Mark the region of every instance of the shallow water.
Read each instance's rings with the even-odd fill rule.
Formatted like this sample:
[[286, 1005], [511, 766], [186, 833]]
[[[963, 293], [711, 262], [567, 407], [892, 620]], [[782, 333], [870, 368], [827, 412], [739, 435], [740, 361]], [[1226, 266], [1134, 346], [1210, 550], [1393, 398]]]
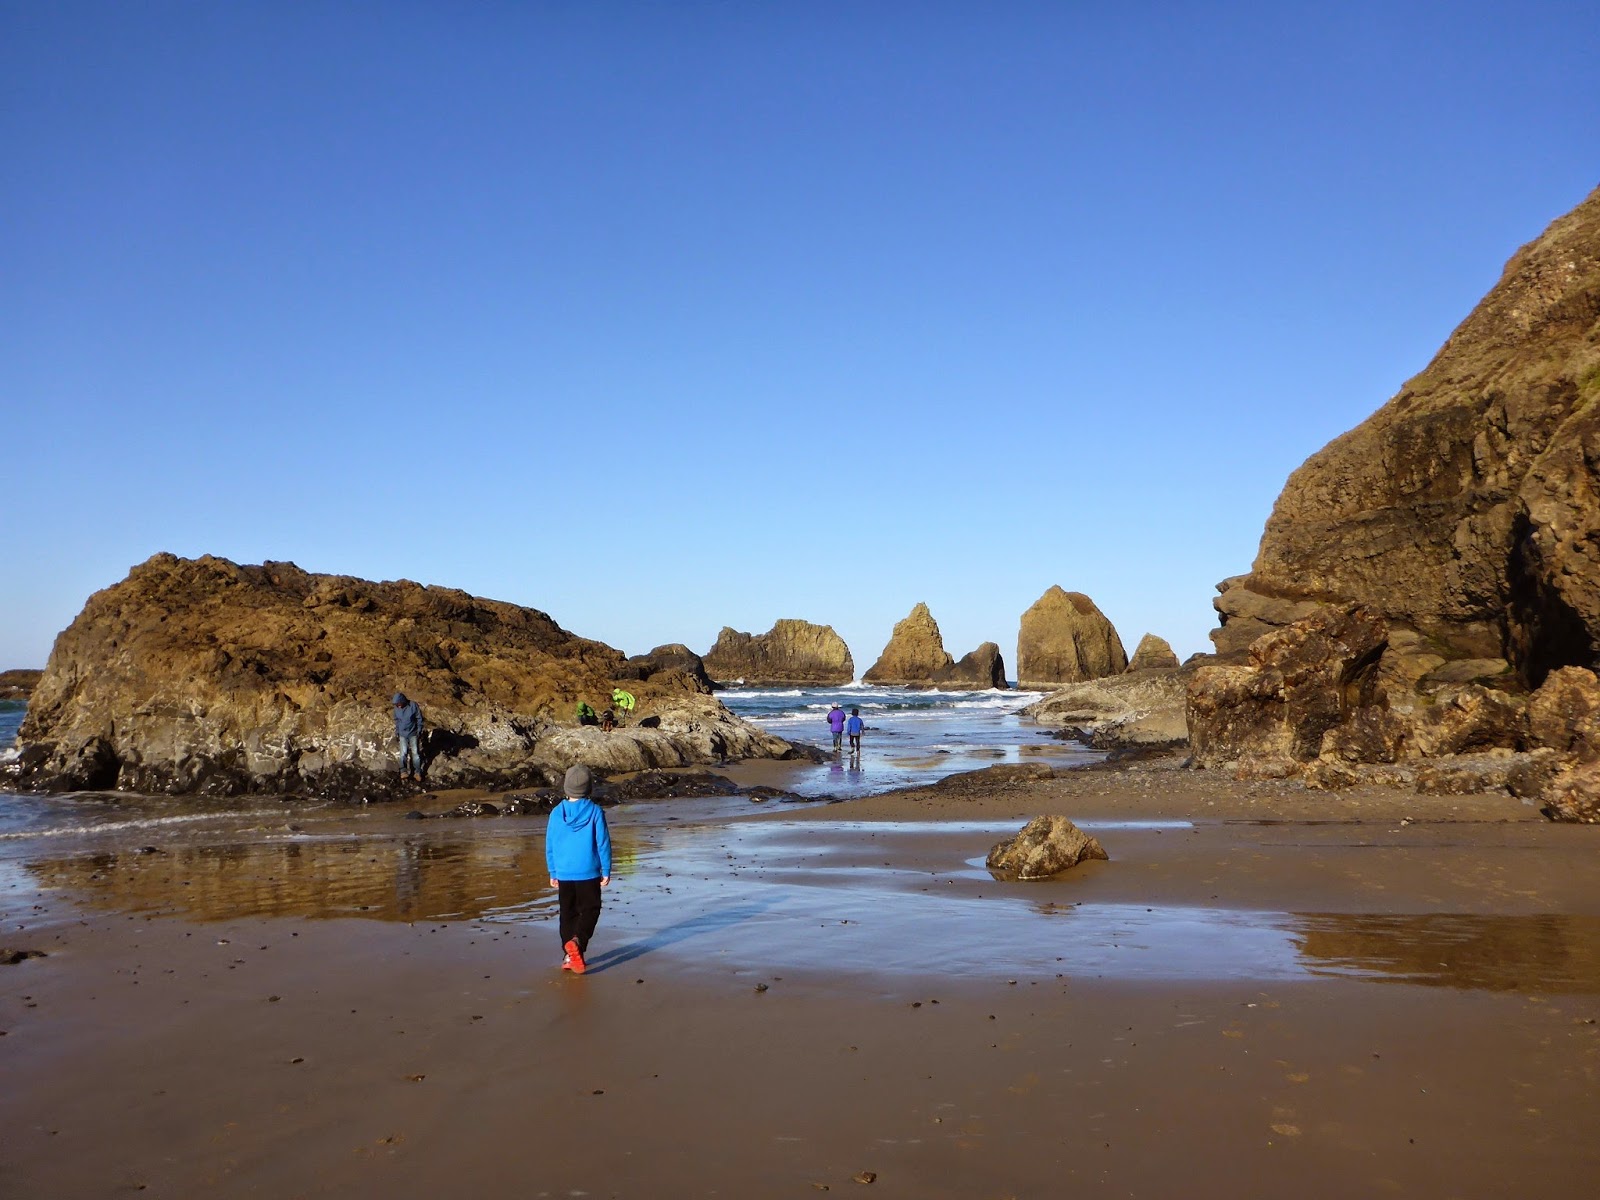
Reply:
[[[1142, 904], [1108, 901], [1097, 881], [1148, 868], [1129, 837], [1195, 829], [1187, 821], [1083, 821], [1094, 833], [1120, 829], [1130, 851], [1114, 864], [1092, 863], [1060, 881], [1024, 884], [996, 879], [982, 866], [982, 852], [1015, 823], [673, 822], [660, 806], [629, 806], [612, 812], [616, 865], [594, 963], [597, 972], [650, 954], [717, 961], [754, 972], [845, 971], [889, 975], [1148, 980], [1282, 980], [1336, 978], [1496, 991], [1600, 992], [1600, 917], [1544, 913], [1282, 911], [1211, 904]], [[15, 917], [42, 897], [100, 910], [202, 921], [247, 917], [534, 924], [552, 919], [555, 899], [545, 883], [541, 818], [416, 823], [370, 814], [313, 821], [300, 828], [259, 821], [252, 829], [187, 826], [146, 853], [122, 840], [53, 854], [54, 839], [41, 839], [0, 867], [0, 905]]]
[[1042, 693], [1015, 691], [947, 691], [876, 687], [855, 683], [835, 688], [778, 689], [732, 688], [718, 693], [718, 698], [733, 712], [787, 740], [804, 742], [832, 750], [826, 715], [836, 701], [847, 711], [858, 707], [866, 724], [860, 756], [840, 753], [824, 764], [786, 767], [781, 785], [803, 795], [850, 797], [931, 783], [948, 775], [1003, 763], [1040, 762], [1064, 768], [1100, 760], [1103, 754], [1061, 739], [1020, 716], [1020, 710], [1042, 697]]

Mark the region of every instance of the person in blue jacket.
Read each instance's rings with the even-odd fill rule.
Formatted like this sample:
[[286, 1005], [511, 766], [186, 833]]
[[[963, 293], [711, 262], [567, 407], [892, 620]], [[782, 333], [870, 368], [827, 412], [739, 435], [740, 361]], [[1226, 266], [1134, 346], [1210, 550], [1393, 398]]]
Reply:
[[559, 934], [565, 956], [561, 968], [580, 974], [587, 970], [583, 955], [596, 928], [602, 905], [601, 889], [609, 886], [611, 870], [611, 843], [604, 811], [589, 798], [593, 778], [588, 768], [580, 764], [568, 769], [563, 782], [564, 800], [550, 813], [546, 836], [546, 856], [550, 885], [558, 890], [559, 914]]
[[859, 756], [861, 752], [861, 735], [864, 728], [864, 722], [860, 715], [860, 707], [852, 707], [851, 714], [845, 724], [845, 730], [848, 737], [850, 753], [854, 756]]
[[419, 705], [398, 691], [392, 698], [396, 737], [400, 744], [400, 768], [402, 779], [421, 781], [423, 765], [420, 745], [423, 728], [423, 719]]

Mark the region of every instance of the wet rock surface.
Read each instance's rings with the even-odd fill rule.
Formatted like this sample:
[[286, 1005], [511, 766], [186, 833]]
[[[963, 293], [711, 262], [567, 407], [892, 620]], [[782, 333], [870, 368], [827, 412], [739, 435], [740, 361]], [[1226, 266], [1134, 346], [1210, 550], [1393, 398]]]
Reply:
[[992, 871], [1012, 875], [1021, 880], [1034, 880], [1050, 878], [1087, 860], [1107, 860], [1109, 856], [1097, 839], [1084, 833], [1067, 817], [1056, 815], [1044, 815], [1032, 819], [1015, 837], [993, 845], [986, 858], [986, 866]]
[[[435, 788], [508, 788], [549, 785], [574, 761], [613, 771], [790, 755], [790, 745], [732, 716], [681, 665], [662, 661], [635, 679], [618, 650], [567, 632], [541, 612], [444, 588], [312, 574], [285, 562], [246, 567], [209, 556], [194, 561], [159, 554], [89, 600], [80, 616], [59, 637], [19, 733], [19, 756], [7, 766], [8, 786], [54, 791], [122, 789], [153, 794], [227, 796], [260, 792], [379, 802], [414, 795], [418, 787], [400, 780], [389, 697], [401, 690], [423, 707], [425, 782]], [[564, 725], [579, 700], [606, 702], [619, 677], [638, 698], [638, 723], [609, 734]]]
[[704, 668], [722, 685], [742, 680], [747, 684], [794, 686], [837, 685], [852, 682], [855, 667], [849, 649], [832, 627], [795, 619], [779, 619], [766, 634], [755, 635], [723, 627], [714, 646], [704, 656]]

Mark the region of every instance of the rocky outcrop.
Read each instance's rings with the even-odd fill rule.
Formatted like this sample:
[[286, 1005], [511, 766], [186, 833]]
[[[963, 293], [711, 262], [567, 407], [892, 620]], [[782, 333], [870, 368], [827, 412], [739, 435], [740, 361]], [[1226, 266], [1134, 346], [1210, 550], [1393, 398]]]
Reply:
[[1006, 688], [1004, 664], [996, 644], [988, 641], [956, 662], [945, 649], [939, 628], [926, 604], [918, 602], [905, 619], [897, 623], [881, 656], [862, 678], [864, 682], [880, 685], [920, 687], [952, 686], [977, 689]]
[[[399, 791], [389, 695], [401, 690], [423, 706], [428, 783], [432, 786], [512, 787], [554, 782], [573, 761], [610, 771], [789, 754], [789, 745], [731, 716], [682, 669], [665, 665], [640, 680], [626, 672], [621, 652], [565, 631], [544, 613], [443, 588], [310, 574], [287, 562], [244, 567], [212, 556], [186, 561], [164, 553], [133, 569], [125, 581], [94, 595], [57, 642], [21, 729], [12, 785], [47, 790], [121, 789], [172, 794], [297, 793], [346, 798], [383, 798]], [[618, 678], [638, 697], [637, 721], [611, 735], [564, 725], [579, 700], [604, 703]]]
[[[1530, 689], [1563, 666], [1595, 667], [1600, 650], [1600, 194], [1599, 189], [1510, 259], [1498, 284], [1451, 336], [1430, 365], [1373, 416], [1314, 455], [1292, 475], [1274, 507], [1250, 575], [1223, 582], [1215, 604], [1223, 623], [1213, 636], [1219, 652], [1238, 655], [1262, 633], [1302, 620], [1324, 605], [1364, 604], [1389, 624], [1389, 647], [1380, 671], [1392, 702], [1410, 704], [1409, 690], [1509, 676]], [[1458, 661], [1469, 678], [1437, 677]]]
[[723, 627], [713, 648], [704, 657], [705, 670], [722, 685], [736, 681], [751, 685], [806, 686], [832, 686], [851, 682], [854, 677], [854, 663], [848, 647], [831, 626], [823, 626], [796, 619], [779, 619], [767, 634], [754, 635]]
[[1128, 667], [1127, 655], [1116, 630], [1089, 597], [1053, 585], [1022, 616], [1018, 642], [1017, 673], [1021, 689], [1045, 689], [1121, 673]]
[[1180, 746], [1189, 742], [1186, 708], [1188, 669], [1152, 668], [1071, 685], [1056, 691], [1022, 710], [1022, 715], [1039, 723], [1063, 729], [1095, 749], [1149, 749]]
[[1199, 667], [1188, 684], [1187, 715], [1194, 762], [1201, 766], [1237, 766], [1242, 759], [1264, 761], [1287, 774], [1320, 756], [1326, 734], [1360, 709], [1376, 701], [1378, 660], [1387, 641], [1383, 617], [1359, 605], [1328, 610], [1257, 639], [1250, 647], [1248, 665]]
[[1155, 669], [1176, 668], [1180, 663], [1170, 644], [1166, 640], [1148, 632], [1143, 636], [1126, 670], [1132, 672]]
[[895, 624], [888, 643], [879, 658], [863, 676], [863, 682], [880, 685], [930, 686], [938, 675], [947, 673], [955, 666], [952, 656], [945, 650], [939, 628], [926, 604], [918, 602], [907, 617]]
[[1083, 833], [1070, 819], [1057, 815], [1035, 817], [1014, 837], [993, 845], [986, 858], [986, 865], [990, 870], [1024, 880], [1047, 879], [1087, 860], [1108, 860], [1109, 856], [1097, 839]]
[[37, 669], [14, 669], [0, 672], [0, 700], [28, 700], [44, 672]]
[[646, 681], [656, 679], [665, 682], [669, 672], [678, 672], [699, 691], [709, 694], [715, 687], [701, 657], [682, 644], [668, 644], [653, 648], [648, 654], [629, 657], [613, 677], [619, 680]]

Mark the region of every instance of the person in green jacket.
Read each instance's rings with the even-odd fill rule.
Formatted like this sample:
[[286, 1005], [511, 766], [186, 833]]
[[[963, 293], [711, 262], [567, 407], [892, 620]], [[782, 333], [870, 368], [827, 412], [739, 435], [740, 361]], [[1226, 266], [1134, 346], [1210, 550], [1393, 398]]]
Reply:
[[622, 725], [627, 714], [631, 714], [636, 706], [636, 698], [629, 692], [620, 688], [614, 688], [612, 694], [612, 704], [616, 714], [617, 723]]

